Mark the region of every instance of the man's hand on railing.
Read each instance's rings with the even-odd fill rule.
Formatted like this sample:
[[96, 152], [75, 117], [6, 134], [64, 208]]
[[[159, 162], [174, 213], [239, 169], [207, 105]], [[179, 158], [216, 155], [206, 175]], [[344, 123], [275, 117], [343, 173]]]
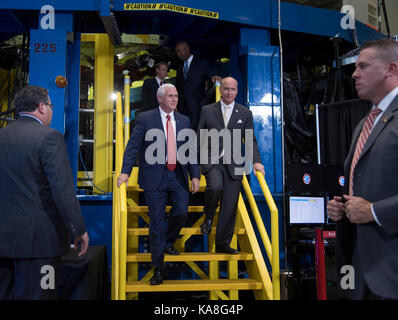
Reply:
[[124, 173], [123, 173], [119, 175], [117, 179], [117, 186], [120, 187], [122, 183], [126, 182], [126, 188], [128, 185], [129, 175]]
[[200, 181], [198, 178], [192, 178], [191, 183], [191, 190], [192, 194], [193, 194], [199, 191]]
[[264, 177], [265, 175], [265, 171], [264, 167], [261, 163], [257, 162], [253, 164], [253, 166], [254, 174], [257, 175], [257, 171], [261, 172], [263, 175]]

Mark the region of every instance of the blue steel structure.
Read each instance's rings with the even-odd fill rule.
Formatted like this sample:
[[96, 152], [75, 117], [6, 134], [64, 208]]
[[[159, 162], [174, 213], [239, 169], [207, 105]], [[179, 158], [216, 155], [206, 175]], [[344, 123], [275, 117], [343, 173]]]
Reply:
[[[71, 164], [76, 182], [78, 157], [78, 131], [80, 82], [80, 33], [108, 33], [112, 39], [118, 31], [133, 34], [165, 34], [165, 45], [173, 47], [179, 40], [187, 40], [193, 49], [200, 48], [201, 53], [221, 55], [227, 53], [231, 60], [230, 74], [239, 81], [239, 92], [237, 100], [253, 110], [255, 130], [263, 162], [266, 168], [266, 180], [275, 198], [283, 222], [282, 123], [279, 42], [275, 41], [278, 27], [278, 1], [274, 0], [217, 0], [205, 0], [198, 2], [178, 0], [167, 0], [168, 4], [218, 12], [218, 19], [207, 18], [168, 10], [152, 11], [124, 11], [124, 4], [131, 1], [112, 0], [65, 0], [27, 0], [19, 1], [1, 0], [0, 5], [0, 42], [19, 34], [30, 31], [30, 56], [29, 83], [49, 88], [51, 98], [56, 107], [52, 126], [65, 134]], [[282, 22], [281, 27], [288, 51], [284, 48], [284, 62], [294, 61], [311, 42], [320, 55], [331, 48], [322, 48], [319, 43], [337, 35], [344, 40], [346, 47], [352, 49], [352, 31], [341, 29], [340, 22], [343, 15], [339, 12], [281, 2], [280, 7]], [[106, 244], [111, 255], [111, 196], [81, 198], [82, 205], [92, 244]], [[55, 30], [43, 30], [40, 26], [40, 8], [45, 4], [53, 6], [55, 10]], [[385, 36], [357, 21], [357, 36], [360, 43]], [[57, 75], [66, 75], [69, 85], [64, 89], [56, 88], [54, 80]], [[112, 25], [104, 23], [113, 14], [118, 28], [112, 29]], [[251, 178], [254, 195], [261, 191], [255, 180]], [[260, 205], [265, 222], [269, 220], [264, 203]], [[141, 0], [143, 4], [164, 2]], [[282, 251], [281, 259], [285, 258]], [[281, 242], [283, 237], [281, 228]]]

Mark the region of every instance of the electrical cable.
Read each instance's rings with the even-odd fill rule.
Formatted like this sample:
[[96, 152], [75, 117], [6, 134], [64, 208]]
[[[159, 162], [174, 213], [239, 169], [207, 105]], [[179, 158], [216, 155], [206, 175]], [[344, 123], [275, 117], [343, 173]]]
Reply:
[[79, 145], [79, 154], [80, 160], [81, 162], [88, 179], [89, 179], [90, 184], [91, 183], [93, 187], [102, 192], [103, 192], [103, 195], [111, 195], [112, 193], [113, 192], [108, 192], [103, 190], [99, 188], [94, 184], [93, 179], [89, 176], [88, 171], [86, 168], [85, 164], [83, 160], [81, 150]]

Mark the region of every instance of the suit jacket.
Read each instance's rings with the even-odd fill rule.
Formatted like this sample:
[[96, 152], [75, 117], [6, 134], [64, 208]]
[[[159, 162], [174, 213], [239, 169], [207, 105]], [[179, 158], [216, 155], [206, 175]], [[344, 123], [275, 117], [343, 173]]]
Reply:
[[[142, 113], [139, 115], [131, 137], [126, 147], [123, 158], [123, 164], [121, 172], [130, 175], [132, 169], [136, 159], [139, 158], [139, 168], [138, 183], [141, 188], [145, 190], [152, 191], [156, 190], [159, 185], [166, 166], [164, 159], [167, 151], [162, 122], [159, 107]], [[189, 187], [188, 172], [191, 178], [200, 178], [200, 172], [197, 163], [189, 163], [181, 165], [183, 174], [181, 178], [182, 182], [188, 190]], [[160, 129], [163, 135], [161, 143], [164, 148], [162, 151], [153, 149], [154, 140], [146, 141], [145, 137], [150, 129]], [[190, 124], [189, 120], [186, 116], [182, 115], [175, 111], [174, 114], [176, 122], [176, 138], [178, 138], [178, 133], [183, 129], [190, 129]], [[151, 163], [145, 155], [148, 149], [149, 154], [155, 157], [159, 156], [163, 163]], [[187, 140], [182, 141], [177, 141], [177, 149], [183, 145]], [[158, 152], [164, 152], [159, 155]]]
[[[396, 272], [398, 264], [398, 127], [398, 98], [397, 96], [383, 114], [381, 119], [375, 125], [364, 146], [354, 172], [353, 194], [363, 198], [373, 203], [374, 210], [382, 226], [381, 227], [375, 222], [364, 224], [351, 224], [347, 218], [340, 220], [337, 224], [336, 254], [338, 273], [344, 264], [351, 264], [353, 245], [356, 237], [362, 273], [371, 291], [378, 295], [387, 297], [398, 298], [398, 276]], [[346, 187], [349, 185], [350, 168], [357, 141], [365, 119], [362, 119], [354, 131], [350, 150], [345, 162]]]
[[22, 116], [18, 120], [0, 130], [0, 143], [1, 147], [0, 160], [0, 257], [17, 258], [25, 259], [61, 256], [69, 251], [71, 238], [83, 234], [86, 230], [79, 203], [76, 196], [70, 165], [63, 136], [60, 132], [40, 124], [36, 119]]
[[[251, 164], [254, 162], [261, 162], [261, 157], [258, 149], [256, 137], [255, 138], [253, 127], [253, 119], [252, 112], [247, 108], [235, 102], [234, 108], [231, 114], [230, 119], [226, 128], [224, 124], [221, 108], [221, 102], [217, 102], [203, 107], [198, 128], [199, 151], [201, 168], [202, 173], [209, 171], [214, 164], [214, 161], [219, 161], [218, 158], [224, 148], [226, 157], [227, 155], [228, 146], [224, 147], [223, 140], [225, 139], [220, 139], [218, 147], [210, 138], [207, 149], [205, 142], [208, 138], [207, 135], [201, 136], [201, 129], [207, 129], [203, 132], [205, 133], [209, 130], [214, 129], [219, 133], [222, 129], [227, 129], [231, 136], [230, 153], [231, 164], [226, 164], [232, 177], [240, 180], [243, 178], [243, 174], [237, 174], [245, 165], [246, 160], [250, 160]], [[253, 144], [248, 144], [249, 150], [244, 150], [243, 141], [241, 140], [245, 138], [245, 129], [253, 130]], [[242, 163], [238, 163], [234, 158], [235, 151], [239, 156], [245, 153], [248, 154], [252, 153], [252, 159], [247, 159]], [[238, 141], [234, 141], [234, 131], [236, 133], [240, 132], [241, 139]], [[207, 158], [207, 163], [203, 163], [202, 159]], [[236, 147], [240, 147], [242, 151], [238, 150], [235, 150]], [[212, 150], [213, 152], [214, 159], [212, 159]], [[207, 152], [207, 156], [203, 154]]]
[[159, 87], [158, 83], [156, 79], [157, 78], [147, 78], [149, 79], [145, 79], [143, 84], [142, 89], [141, 99], [142, 107], [140, 110], [141, 112], [150, 110], [151, 109], [157, 108], [159, 105], [157, 98], [157, 91]]
[[199, 121], [201, 108], [204, 104], [206, 91], [205, 84], [206, 80], [210, 80], [214, 73], [210, 64], [205, 60], [194, 55], [190, 65], [186, 79], [184, 79], [183, 70], [184, 63], [180, 64], [177, 69], [176, 85], [179, 96], [178, 107], [178, 111], [190, 118], [192, 126], [196, 131]]

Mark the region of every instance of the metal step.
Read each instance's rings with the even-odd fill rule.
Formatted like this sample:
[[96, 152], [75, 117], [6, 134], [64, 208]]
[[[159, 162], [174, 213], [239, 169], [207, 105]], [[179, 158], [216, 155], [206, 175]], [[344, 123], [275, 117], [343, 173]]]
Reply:
[[[243, 260], [247, 261], [250, 260], [254, 260], [254, 255], [250, 253], [244, 252], [240, 252], [234, 255], [221, 253], [195, 252], [185, 252], [178, 255], [174, 255], [164, 254], [164, 262], [174, 262], [197, 261], [234, 261]], [[134, 254], [127, 254], [127, 262], [151, 262], [151, 253], [136, 253]]]
[[[127, 209], [128, 213], [148, 213], [148, 206], [129, 206]], [[204, 208], [204, 206], [189, 206], [188, 208], [188, 212], [203, 212]], [[166, 212], [170, 212], [172, 206], [166, 206]], [[219, 208], [217, 208], [216, 212], [220, 211], [219, 210]]]
[[211, 280], [205, 279], [207, 280], [164, 280], [161, 285], [150, 285], [149, 281], [128, 281], [126, 287], [126, 292], [161, 292], [184, 291], [199, 291], [222, 290], [258, 290], [262, 289], [262, 283], [253, 279], [223, 279]]
[[[127, 235], [130, 236], [148, 236], [149, 234], [149, 228], [128, 228], [127, 231]], [[185, 227], [187, 228], [182, 228], [180, 232], [180, 235], [202, 235], [202, 233], [200, 227]], [[241, 235], [246, 233], [245, 229], [243, 228], [235, 228], [234, 233], [235, 234]], [[212, 227], [210, 232], [211, 236], [216, 234], [216, 227]]]

